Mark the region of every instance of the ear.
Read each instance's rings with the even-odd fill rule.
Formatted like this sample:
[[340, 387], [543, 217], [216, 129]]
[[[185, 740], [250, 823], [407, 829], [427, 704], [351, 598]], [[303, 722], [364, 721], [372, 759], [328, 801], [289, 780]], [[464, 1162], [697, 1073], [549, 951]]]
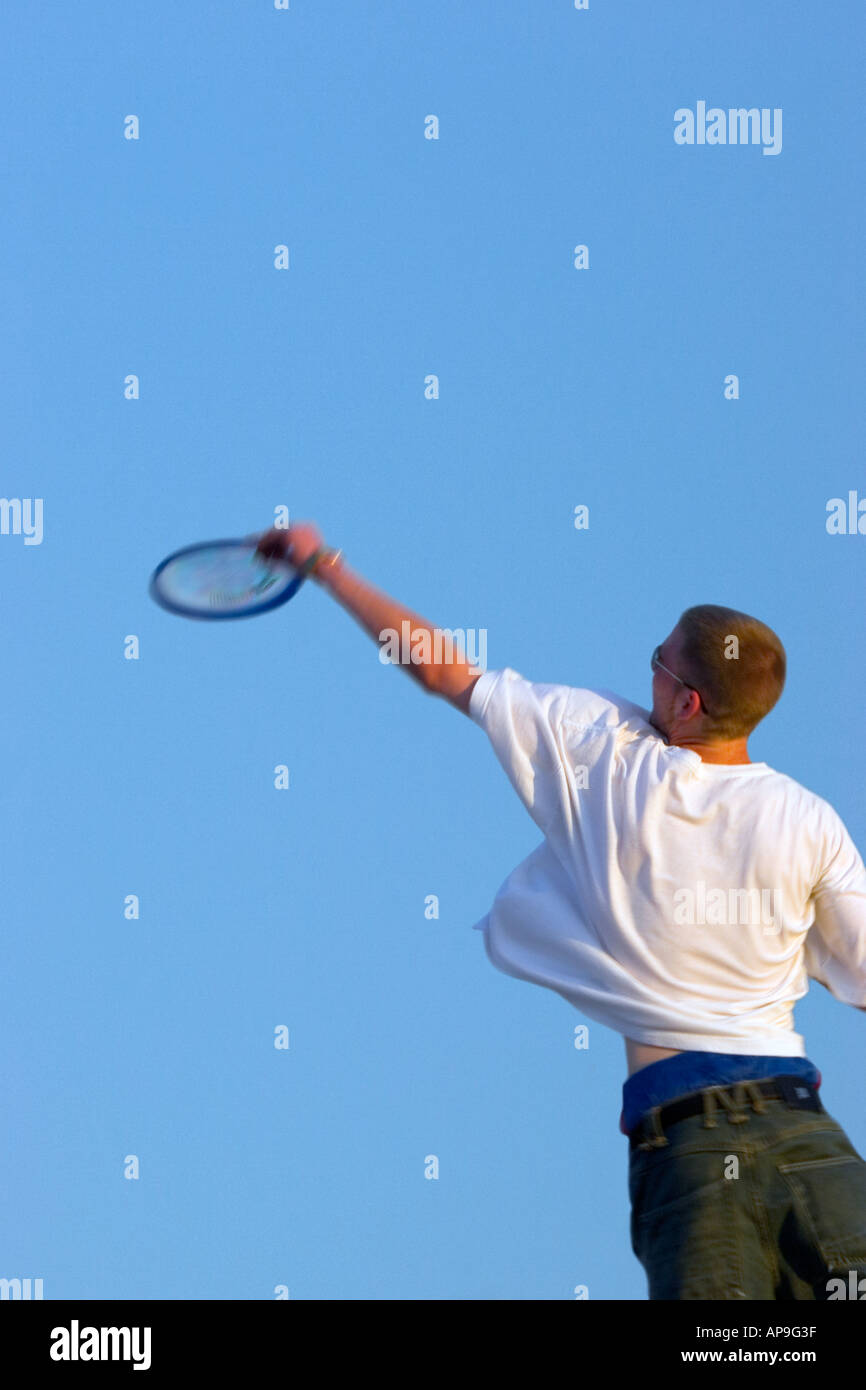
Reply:
[[696, 691], [684, 689], [684, 694], [687, 698], [684, 714], [685, 718], [694, 718], [701, 717], [703, 713], [703, 709], [699, 695]]
[[677, 714], [679, 719], [688, 720], [702, 715], [702, 707], [698, 693], [681, 686], [677, 698]]

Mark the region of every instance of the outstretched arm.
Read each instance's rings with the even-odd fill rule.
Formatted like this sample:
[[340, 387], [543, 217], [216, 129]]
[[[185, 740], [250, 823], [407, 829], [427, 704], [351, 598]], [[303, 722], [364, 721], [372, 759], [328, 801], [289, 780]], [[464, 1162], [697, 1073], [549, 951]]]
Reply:
[[[299, 523], [285, 529], [273, 528], [260, 537], [257, 548], [264, 556], [284, 556], [295, 566], [302, 567], [312, 560], [311, 576], [339, 602], [380, 646], [393, 641], [389, 634], [396, 634], [405, 670], [429, 692], [441, 696], [468, 715], [470, 695], [482, 671], [470, 664], [446, 630], [439, 629], [370, 584], [323, 545], [321, 533], [312, 523]], [[324, 552], [316, 562], [315, 557], [318, 551]]]

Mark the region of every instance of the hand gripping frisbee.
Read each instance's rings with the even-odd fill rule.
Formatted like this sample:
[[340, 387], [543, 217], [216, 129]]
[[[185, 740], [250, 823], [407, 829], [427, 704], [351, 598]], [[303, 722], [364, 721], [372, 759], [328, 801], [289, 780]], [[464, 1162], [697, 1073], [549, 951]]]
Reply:
[[259, 614], [282, 605], [295, 595], [307, 576], [283, 558], [267, 558], [256, 552], [257, 537], [199, 543], [174, 552], [161, 562], [154, 571], [149, 584], [149, 595], [168, 612], [192, 618], [214, 620], [245, 617]]

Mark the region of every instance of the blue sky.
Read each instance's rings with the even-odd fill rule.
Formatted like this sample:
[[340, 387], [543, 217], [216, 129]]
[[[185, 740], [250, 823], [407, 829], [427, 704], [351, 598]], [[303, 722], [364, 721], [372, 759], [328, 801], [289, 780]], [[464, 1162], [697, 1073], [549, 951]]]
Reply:
[[[375, 645], [312, 585], [287, 607], [246, 622], [197, 625], [161, 612], [147, 597], [147, 577], [164, 554], [187, 543], [266, 528], [278, 506], [315, 521], [368, 579], [442, 626], [487, 629], [487, 666], [651, 702], [649, 655], [691, 603], [744, 608], [777, 629], [789, 653], [788, 688], [750, 750], [834, 804], [862, 851], [866, 842], [861, 730], [864, 536], [826, 534], [827, 500], [866, 488], [862, 457], [862, 14], [789, 1], [704, 7], [552, 3], [246, 3], [41, 6], [9, 1], [3, 11], [5, 329], [2, 348], [3, 496], [44, 499], [42, 543], [0, 534], [0, 594], [5, 662], [2, 1182], [4, 1277], [42, 1277], [45, 1298], [270, 1299], [282, 1284], [293, 1299], [573, 1299], [645, 1299], [645, 1278], [628, 1245], [627, 1144], [617, 1127], [625, 1068], [622, 1039], [591, 1023], [588, 1051], [572, 1046], [580, 1016], [556, 995], [495, 972], [472, 925], [539, 837], [477, 726], [379, 662]], [[831, 1112], [866, 1151], [861, 1081], [864, 1019], [815, 986], [795, 1012]], [[674, 111], [698, 104], [783, 110], [783, 149], [675, 144]], [[290, 767], [290, 790], [273, 789], [275, 765]], [[589, 530], [573, 527], [576, 505], [589, 506]], [[124, 918], [127, 894], [139, 895], [139, 920]], [[573, 268], [577, 244], [589, 247], [589, 269]]]

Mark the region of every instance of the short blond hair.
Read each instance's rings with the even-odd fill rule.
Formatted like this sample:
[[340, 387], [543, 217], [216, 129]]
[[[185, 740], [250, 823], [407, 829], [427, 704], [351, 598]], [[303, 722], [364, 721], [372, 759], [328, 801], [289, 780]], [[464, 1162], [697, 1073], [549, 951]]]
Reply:
[[700, 692], [705, 709], [704, 726], [710, 736], [719, 740], [730, 740], [746, 737], [776, 704], [782, 692], [786, 676], [786, 652], [777, 634], [759, 619], [723, 606], [706, 604], [690, 607], [682, 613], [678, 625], [683, 639], [678, 674]]

